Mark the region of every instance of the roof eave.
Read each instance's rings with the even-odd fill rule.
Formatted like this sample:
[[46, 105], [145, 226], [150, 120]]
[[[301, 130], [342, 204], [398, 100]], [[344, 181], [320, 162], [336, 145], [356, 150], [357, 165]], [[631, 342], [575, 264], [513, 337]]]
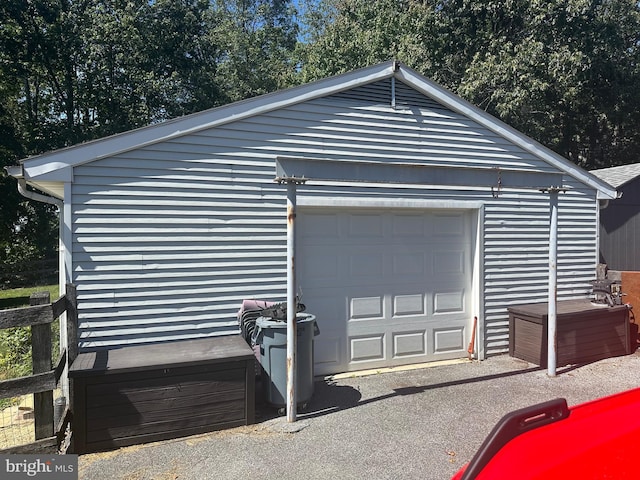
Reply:
[[395, 72], [396, 77], [429, 97], [434, 99], [451, 109], [477, 122], [495, 133], [519, 146], [530, 153], [544, 160], [567, 174], [597, 190], [597, 199], [613, 199], [618, 198], [618, 191], [595, 176], [510, 126], [439, 85], [427, 79], [415, 71], [405, 66]]
[[268, 94], [182, 117], [176, 119], [103, 138], [28, 158], [21, 161], [26, 177], [33, 179], [40, 178], [50, 180], [53, 172], [161, 142], [246, 118], [325, 96], [391, 77], [397, 67], [395, 60], [374, 66], [365, 68], [281, 91]]
[[394, 76], [426, 95], [436, 100], [452, 110], [468, 117], [569, 175], [597, 190], [597, 199], [618, 199], [618, 191], [605, 182], [470, 103], [394, 60], [303, 85], [219, 107], [172, 120], [25, 159], [21, 161], [21, 172], [29, 181], [72, 181], [72, 167], [172, 139], [296, 104], [333, 94]]

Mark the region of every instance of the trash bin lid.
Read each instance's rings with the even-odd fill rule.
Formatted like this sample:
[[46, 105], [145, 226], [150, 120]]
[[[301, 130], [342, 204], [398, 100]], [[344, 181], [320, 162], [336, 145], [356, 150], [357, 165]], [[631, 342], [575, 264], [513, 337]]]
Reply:
[[[262, 329], [271, 328], [280, 328], [287, 329], [287, 321], [278, 321], [274, 320], [270, 317], [258, 317], [256, 320], [256, 325]], [[298, 324], [315, 321], [316, 316], [311, 314], [305, 313], [297, 313], [296, 318]]]

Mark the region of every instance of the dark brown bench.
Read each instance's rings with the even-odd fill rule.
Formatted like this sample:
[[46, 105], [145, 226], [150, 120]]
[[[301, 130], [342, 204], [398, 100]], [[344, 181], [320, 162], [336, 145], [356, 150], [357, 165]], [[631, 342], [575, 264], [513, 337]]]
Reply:
[[[588, 299], [558, 301], [557, 306], [557, 323], [556, 327], [557, 339], [557, 366], [592, 362], [606, 358], [625, 355], [631, 353], [629, 310], [625, 305], [616, 305], [612, 307], [601, 305], [595, 305]], [[511, 356], [525, 360], [545, 368], [547, 367], [547, 349], [548, 303], [543, 303], [509, 306], [509, 352]]]
[[73, 436], [75, 453], [84, 453], [208, 432], [253, 423], [255, 411], [255, 359], [253, 351], [239, 335], [218, 337], [135, 346], [81, 353], [72, 364], [68, 375], [72, 379]]

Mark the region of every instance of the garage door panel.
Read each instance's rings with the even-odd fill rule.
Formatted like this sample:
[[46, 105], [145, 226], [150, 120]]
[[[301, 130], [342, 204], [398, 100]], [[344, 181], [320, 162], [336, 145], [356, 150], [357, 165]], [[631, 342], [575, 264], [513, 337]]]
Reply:
[[323, 246], [313, 248], [316, 253], [313, 257], [303, 259], [297, 263], [298, 271], [298, 275], [302, 278], [306, 279], [304, 283], [308, 286], [321, 286], [325, 285], [330, 286], [335, 285], [337, 280], [342, 278], [339, 258], [331, 254], [334, 249], [331, 247]]
[[392, 353], [393, 358], [404, 358], [420, 356], [425, 356], [427, 352], [426, 330], [420, 330], [416, 331], [410, 331], [392, 334], [392, 344], [393, 348]]
[[383, 224], [384, 218], [377, 214], [351, 214], [347, 216], [348, 224], [348, 237], [356, 239], [365, 237], [369, 240], [376, 238], [382, 239], [384, 232]]
[[384, 298], [381, 296], [368, 296], [366, 297], [354, 297], [349, 299], [349, 315], [348, 317], [349, 321], [374, 320], [380, 320], [384, 318]]
[[406, 281], [409, 276], [414, 276], [416, 280], [421, 279], [426, 275], [430, 273], [430, 263], [423, 251], [409, 251], [406, 249], [402, 251], [394, 251], [390, 252], [392, 265], [391, 266], [391, 273], [395, 278]]
[[426, 294], [422, 293], [413, 293], [411, 294], [405, 294], [393, 295], [393, 299], [392, 303], [393, 307], [392, 314], [392, 318], [398, 318], [418, 315], [420, 316], [424, 316], [426, 311]]
[[466, 327], [469, 322], [469, 293], [471, 289], [471, 265], [470, 214], [460, 211], [441, 214], [435, 211], [385, 210], [360, 212], [336, 209], [331, 213], [309, 215], [303, 208], [299, 215], [299, 232], [314, 221], [316, 235], [299, 235], [297, 248], [298, 280], [308, 312], [317, 316], [321, 334], [315, 338], [315, 365], [317, 374], [391, 366], [464, 356]]
[[349, 344], [350, 362], [380, 361], [385, 359], [385, 335], [379, 334], [377, 335], [372, 335], [349, 337], [350, 345]]
[[436, 275], [464, 275], [466, 273], [466, 258], [465, 251], [461, 249], [457, 250], [446, 249], [435, 247], [433, 250], [433, 273]]
[[459, 291], [449, 292], [443, 291], [445, 292], [437, 292], [433, 294], [433, 315], [442, 314], [464, 314], [466, 304], [464, 291]]
[[315, 373], [319, 375], [334, 373], [341, 370], [345, 364], [344, 357], [344, 337], [323, 329], [321, 335], [315, 338], [314, 343], [314, 357]]
[[334, 239], [338, 236], [340, 218], [332, 213], [309, 212], [311, 211], [305, 213], [304, 224], [304, 230], [300, 230], [299, 237], [307, 237], [311, 239], [322, 238]]
[[434, 353], [440, 353], [463, 352], [464, 348], [465, 331], [464, 327], [453, 327], [449, 328], [437, 328], [433, 330], [433, 337]]
[[433, 230], [436, 237], [444, 237], [449, 236], [458, 238], [462, 237], [466, 237], [465, 232], [467, 223], [466, 218], [466, 214], [463, 212], [457, 212], [455, 213], [437, 213], [433, 214]]
[[349, 268], [348, 275], [352, 280], [356, 279], [360, 280], [362, 278], [375, 280], [376, 277], [382, 277], [384, 272], [384, 267], [383, 258], [374, 252], [367, 251], [367, 249], [363, 249], [360, 253], [353, 253], [349, 255], [348, 264]]
[[318, 325], [322, 330], [323, 324], [328, 328], [337, 328], [346, 332], [345, 313], [345, 307], [344, 290], [336, 288], [324, 288], [322, 289], [303, 290], [303, 294], [301, 301], [306, 307], [307, 311], [317, 316], [316, 312], [322, 312], [322, 318], [317, 318]]
[[307, 296], [307, 289], [303, 290], [302, 304], [304, 303], [308, 312], [315, 315], [320, 334], [314, 337], [314, 356], [315, 370], [318, 375], [322, 375], [345, 370], [343, 366], [347, 363], [347, 325], [345, 321], [345, 302], [340, 300], [343, 295], [343, 289], [329, 288], [321, 289], [315, 288], [310, 290]]
[[397, 214], [392, 217], [392, 232], [394, 237], [403, 239], [403, 241], [411, 240], [416, 241], [420, 241], [424, 238], [426, 226], [425, 218], [423, 214]]

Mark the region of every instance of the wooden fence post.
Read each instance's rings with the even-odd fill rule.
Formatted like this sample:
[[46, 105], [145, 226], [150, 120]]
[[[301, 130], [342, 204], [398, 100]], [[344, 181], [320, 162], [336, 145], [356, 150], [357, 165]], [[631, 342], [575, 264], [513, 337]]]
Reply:
[[[51, 357], [52, 354], [51, 323], [31, 325], [32, 362], [33, 366], [33, 374], [49, 372], [52, 368]], [[53, 395], [53, 391], [47, 391], [34, 394], [35, 440], [52, 437], [54, 434], [54, 418]], [[41, 305], [50, 303], [50, 295], [47, 291], [31, 294], [30, 301], [30, 306]]]
[[[77, 330], [78, 326], [77, 295], [76, 286], [69, 283], [66, 286], [65, 296], [67, 300], [66, 311], [67, 357], [67, 372], [78, 355], [78, 337]], [[74, 412], [73, 380], [67, 376], [68, 380], [68, 405], [70, 410]]]
[[78, 326], [77, 299], [76, 286], [72, 284], [66, 284], [66, 291], [67, 305], [66, 309], [67, 315], [67, 337], [68, 365], [69, 367], [73, 362], [78, 354], [77, 328]]

